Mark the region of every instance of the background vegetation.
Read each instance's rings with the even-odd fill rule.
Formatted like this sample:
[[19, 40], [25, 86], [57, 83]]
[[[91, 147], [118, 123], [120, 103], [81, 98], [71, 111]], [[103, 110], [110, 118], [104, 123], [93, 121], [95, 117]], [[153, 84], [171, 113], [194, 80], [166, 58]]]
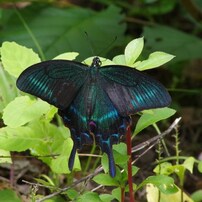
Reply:
[[[0, 0], [0, 28], [1, 56], [10, 54], [7, 62], [5, 58], [1, 58], [3, 64], [0, 68], [0, 114], [1, 118], [0, 141], [0, 153], [1, 157], [0, 172], [0, 201], [34, 201], [51, 193], [59, 191], [63, 187], [74, 185], [60, 196], [56, 196], [49, 201], [104, 201], [121, 200], [121, 190], [128, 192], [126, 173], [125, 179], [121, 173], [115, 180], [108, 179], [105, 175], [97, 175], [94, 181], [86, 180], [82, 183], [74, 184], [74, 180], [80, 180], [92, 173], [100, 164], [99, 149], [91, 148], [98, 155], [96, 158], [80, 156], [82, 171], [70, 174], [65, 166], [70, 150], [69, 133], [56, 114], [56, 109], [28, 96], [18, 97], [23, 94], [17, 90], [15, 84], [16, 77], [15, 66], [11, 71], [5, 68], [18, 62], [20, 67], [25, 66], [41, 60], [51, 59], [65, 52], [79, 52], [77, 60], [80, 61], [93, 55], [97, 55], [112, 59], [116, 55], [122, 54], [126, 45], [133, 39], [143, 36], [145, 43], [143, 51], [139, 59], [143, 60], [148, 58], [149, 54], [156, 51], [162, 51], [177, 56], [161, 68], [147, 71], [167, 87], [173, 99], [171, 107], [178, 112], [170, 118], [156, 125], [157, 119], [146, 126], [153, 124], [154, 127], [149, 127], [133, 139], [133, 146], [160, 133], [159, 129], [163, 130], [167, 129], [175, 118], [182, 117], [179, 127], [173, 132], [174, 136], [170, 135], [166, 136], [165, 141], [169, 152], [164, 152], [161, 145], [156, 146], [156, 151], [153, 147], [147, 154], [138, 159], [133, 170], [137, 201], [157, 201], [154, 184], [163, 193], [161, 201], [174, 201], [172, 193], [176, 192], [171, 188], [163, 189], [161, 185], [165, 184], [169, 185], [174, 183], [183, 190], [179, 202], [183, 197], [188, 201], [202, 201], [202, 178], [201, 174], [202, 146], [202, 111], [201, 107], [202, 95], [202, 2], [198, 0], [136, 0], [120, 1], [110, 0], [72, 1], [60, 0], [44, 1], [6, 1]], [[120, 144], [115, 150], [117, 159], [121, 159], [120, 165], [127, 162], [125, 144]], [[21, 108], [24, 114], [36, 112], [38, 118], [26, 120], [21, 117]], [[14, 42], [32, 49], [40, 56], [35, 55], [32, 51], [4, 41]], [[19, 115], [18, 123], [15, 122], [16, 118], [6, 115], [6, 110]], [[167, 162], [158, 170], [156, 159], [161, 162]], [[92, 153], [87, 146], [81, 153]], [[134, 128], [140, 115], [134, 117]], [[76, 169], [80, 170], [80, 163], [77, 158]], [[142, 153], [134, 153], [133, 160]], [[164, 175], [152, 180], [153, 175]], [[105, 156], [102, 160], [102, 166], [106, 164]], [[164, 176], [172, 176], [173, 182]], [[147, 196], [144, 188], [147, 183], [147, 190]], [[38, 183], [44, 187], [29, 183]], [[19, 47], [23, 54], [19, 55]], [[164, 119], [172, 115], [172, 113], [166, 117], [158, 119]], [[126, 195], [125, 201], [129, 200]]]

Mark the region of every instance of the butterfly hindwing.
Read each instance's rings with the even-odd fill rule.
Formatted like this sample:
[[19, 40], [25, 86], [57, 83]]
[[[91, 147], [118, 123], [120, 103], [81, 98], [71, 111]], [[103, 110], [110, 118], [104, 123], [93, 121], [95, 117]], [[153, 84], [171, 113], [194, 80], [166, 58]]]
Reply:
[[71, 104], [64, 112], [59, 114], [62, 115], [64, 121], [70, 129], [72, 138], [74, 142], [74, 144], [71, 155], [70, 154], [69, 165], [70, 169], [72, 169], [75, 153], [75, 148], [82, 148], [82, 144], [92, 144], [94, 140], [98, 146], [99, 145], [102, 151], [106, 153], [108, 157], [109, 161], [109, 168], [111, 176], [115, 176], [115, 165], [113, 156], [112, 151], [112, 145], [118, 143], [121, 135], [125, 135], [126, 125], [125, 118], [120, 116], [117, 110], [107, 95], [101, 87], [99, 82], [93, 83], [89, 80], [87, 80], [80, 90]]
[[65, 60], [52, 60], [43, 62], [33, 65], [25, 70], [20, 76], [17, 81], [17, 87], [21, 90], [36, 96], [59, 108], [66, 108], [71, 102], [84, 82], [88, 74], [88, 70], [89, 68], [85, 65], [77, 62]]
[[114, 105], [122, 116], [130, 115], [142, 110], [147, 109], [158, 108], [167, 106], [170, 104], [171, 100], [170, 96], [164, 86], [157, 81], [151, 77], [135, 69], [129, 67], [123, 66], [113, 65], [115, 66], [104, 66], [99, 69], [100, 75], [102, 76], [102, 80], [101, 84], [104, 89]]

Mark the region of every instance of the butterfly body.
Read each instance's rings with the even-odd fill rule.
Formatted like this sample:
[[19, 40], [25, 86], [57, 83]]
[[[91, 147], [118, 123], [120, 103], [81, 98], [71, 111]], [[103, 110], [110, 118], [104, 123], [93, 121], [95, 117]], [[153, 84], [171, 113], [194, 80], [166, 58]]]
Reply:
[[129, 116], [144, 109], [156, 108], [166, 106], [170, 103], [171, 99], [165, 88], [157, 81], [139, 71], [126, 66], [112, 65], [101, 67], [101, 63], [99, 58], [95, 57], [90, 67], [78, 62], [63, 60], [56, 60], [48, 61], [36, 64], [25, 70], [20, 76], [17, 81], [17, 87], [21, 90], [37, 96], [54, 105], [58, 108], [58, 112], [65, 124], [70, 130], [74, 145], [69, 160], [69, 167], [72, 171], [76, 149], [81, 149], [84, 144], [91, 144], [94, 142], [100, 146], [101, 150], [107, 154], [109, 159], [109, 171], [111, 176], [115, 177], [115, 165], [112, 152], [112, 145], [118, 143], [121, 136], [125, 134], [127, 126], [130, 122]]

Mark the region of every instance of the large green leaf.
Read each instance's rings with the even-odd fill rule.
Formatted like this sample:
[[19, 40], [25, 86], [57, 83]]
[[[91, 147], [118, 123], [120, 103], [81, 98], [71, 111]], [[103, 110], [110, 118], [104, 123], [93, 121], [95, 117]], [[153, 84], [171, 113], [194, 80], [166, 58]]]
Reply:
[[201, 51], [202, 44], [202, 40], [192, 35], [180, 31], [167, 26], [156, 25], [158, 26], [146, 27], [145, 25], [143, 35], [145, 36], [147, 43], [145, 44], [145, 48], [149, 50], [147, 51], [150, 53], [154, 51], [164, 51], [168, 53], [171, 53], [177, 57], [173, 60], [173, 62], [182, 61], [199, 58], [202, 58]]
[[3, 149], [9, 151], [24, 151], [35, 146], [36, 145], [40, 145], [44, 142], [40, 138], [36, 137], [34, 133], [29, 127], [25, 126], [25, 127], [12, 128], [6, 127], [0, 129], [0, 149]]
[[137, 189], [138, 189], [143, 186], [148, 184], [152, 184], [156, 186], [159, 190], [165, 194], [169, 194], [176, 193], [178, 190], [174, 183], [174, 179], [168, 176], [164, 175], [159, 175], [155, 176], [150, 176], [143, 181], [140, 185], [138, 185]]
[[[182, 197], [181, 190], [178, 188], [179, 189], [178, 192], [174, 193], [167, 194], [163, 193], [160, 194], [160, 202], [180, 202], [182, 201], [181, 198]], [[159, 191], [157, 187], [151, 184], [148, 184], [146, 188], [147, 197], [147, 201], [150, 202], [154, 202], [159, 201]], [[193, 202], [193, 201], [187, 194], [183, 192], [183, 201], [186, 202], [184, 201], [189, 202]]]
[[32, 100], [27, 96], [20, 96], [22, 97], [18, 97], [7, 105], [8, 106], [4, 109], [3, 118], [4, 123], [10, 127], [14, 127], [13, 128], [21, 126], [35, 119], [36, 119], [40, 118], [43, 114], [47, 113], [50, 109], [50, 105], [47, 103], [39, 99]]
[[174, 58], [174, 56], [173, 55], [158, 51], [157, 51], [155, 52], [154, 52], [150, 54], [148, 59], [146, 60], [144, 60], [140, 62], [139, 61], [137, 65], [138, 66], [134, 65], [136, 68], [137, 69], [141, 71], [154, 68], [158, 67], [166, 63]]
[[36, 53], [33, 52], [33, 50], [20, 45], [14, 42], [5, 42], [2, 44], [1, 51], [1, 59], [4, 67], [7, 72], [12, 75], [16, 77], [18, 77], [23, 70], [32, 65], [41, 61], [39, 57]]
[[135, 136], [137, 134], [144, 129], [148, 127], [148, 126], [153, 124], [161, 120], [167, 119], [168, 118], [174, 114], [175, 114], [176, 111], [174, 109], [168, 108], [161, 108], [157, 109], [149, 110], [151, 113], [146, 112], [148, 111], [147, 109], [139, 119], [136, 125], [135, 132], [134, 131]]
[[8, 189], [3, 189], [5, 190], [0, 190], [0, 201], [5, 202], [21, 202], [20, 198], [18, 197], [16, 192], [12, 190]]
[[[48, 122], [41, 123], [40, 119], [35, 121], [28, 125], [34, 132], [36, 138], [42, 140], [41, 144], [37, 144], [31, 147], [31, 154], [39, 156], [54, 155], [58, 154], [57, 155], [57, 156], [46, 158], [48, 157], [40, 157], [41, 160], [51, 167], [52, 171], [56, 173], [70, 173], [69, 169], [68, 168], [68, 158], [70, 155], [72, 147], [72, 141], [70, 137], [70, 131], [66, 128], [64, 126], [56, 127], [55, 125], [51, 124]], [[80, 164], [77, 154], [76, 156], [74, 165], [74, 169], [79, 170], [80, 170]]]
[[[32, 6], [22, 9], [20, 11], [23, 17], [39, 43], [46, 56], [50, 59], [64, 52], [76, 51], [81, 53], [82, 59], [92, 55], [89, 40], [92, 41], [94, 52], [97, 54], [104, 50], [111, 49], [123, 42], [123, 36], [125, 29], [125, 23], [119, 23], [123, 20], [123, 16], [120, 12], [119, 8], [112, 6], [102, 11], [97, 12], [87, 9], [76, 7], [65, 9], [50, 7], [40, 7], [38, 4], [36, 7]], [[15, 41], [25, 46], [33, 48], [38, 51], [30, 36], [16, 14], [13, 10], [3, 10], [2, 17], [3, 15], [3, 27], [4, 31], [0, 33], [0, 38], [1, 42], [6, 41]], [[107, 45], [113, 41], [114, 42], [112, 46]], [[116, 36], [119, 40], [114, 41], [114, 40]], [[89, 35], [86, 37], [85, 32]]]

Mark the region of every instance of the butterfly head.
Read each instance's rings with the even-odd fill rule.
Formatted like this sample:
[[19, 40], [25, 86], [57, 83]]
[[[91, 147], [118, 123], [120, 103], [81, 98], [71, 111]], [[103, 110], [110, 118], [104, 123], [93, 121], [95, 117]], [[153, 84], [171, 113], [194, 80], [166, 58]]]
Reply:
[[100, 67], [102, 63], [99, 58], [99, 56], [98, 58], [97, 56], [93, 58], [93, 63], [92, 61], [91, 67]]

